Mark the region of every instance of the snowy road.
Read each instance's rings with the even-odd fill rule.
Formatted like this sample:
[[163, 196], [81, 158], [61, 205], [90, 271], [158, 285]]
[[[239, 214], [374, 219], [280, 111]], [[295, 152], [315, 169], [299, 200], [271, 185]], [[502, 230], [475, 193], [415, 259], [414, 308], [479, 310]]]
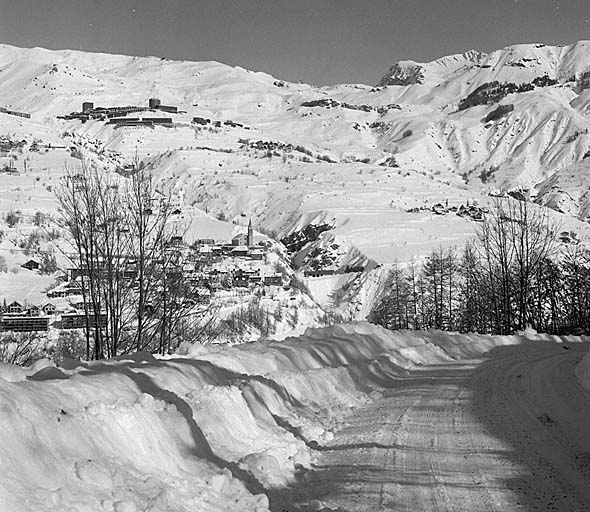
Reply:
[[479, 360], [462, 361], [423, 367], [412, 372], [410, 376], [393, 382], [382, 398], [353, 413], [329, 445], [322, 446], [316, 467], [303, 478], [300, 486], [280, 498], [291, 504], [279, 508], [285, 510], [319, 510], [323, 507], [347, 511], [487, 511], [538, 510], [579, 511], [590, 510], [590, 395], [580, 387], [574, 376], [575, 365], [589, 348], [586, 344], [561, 345], [547, 342], [530, 342], [495, 349]]

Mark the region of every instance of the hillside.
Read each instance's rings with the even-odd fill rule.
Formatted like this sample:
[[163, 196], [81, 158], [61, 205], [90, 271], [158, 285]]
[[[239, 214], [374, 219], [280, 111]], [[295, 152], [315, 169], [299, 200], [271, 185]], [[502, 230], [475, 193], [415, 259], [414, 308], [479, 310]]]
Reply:
[[[525, 187], [536, 201], [553, 209], [561, 224], [586, 239], [590, 203], [586, 193], [589, 157], [590, 42], [582, 41], [570, 46], [515, 45], [487, 54], [471, 51], [426, 63], [396, 62], [376, 86], [353, 84], [319, 87], [285, 82], [272, 76], [214, 62], [178, 62], [160, 58], [23, 49], [0, 44], [0, 108], [30, 114], [30, 119], [0, 112], [0, 135], [29, 141], [14, 164], [20, 176], [2, 177], [2, 213], [23, 205], [22, 197], [13, 193], [31, 187], [26, 207], [32, 214], [40, 204], [51, 210], [51, 193], [33, 188], [41, 168], [57, 180], [70, 154], [96, 163], [108, 171], [122, 170], [137, 155], [150, 167], [163, 189], [172, 192], [187, 215], [208, 216], [243, 225], [251, 217], [259, 229], [279, 239], [302, 230], [310, 224], [330, 226], [294, 256], [304, 269], [326, 269], [344, 274], [366, 268], [371, 273], [338, 278], [324, 277], [321, 286], [311, 279], [316, 298], [335, 308], [339, 298], [348, 297], [345, 314], [363, 318], [382, 277], [379, 266], [424, 255], [434, 247], [456, 245], [473, 233], [474, 221], [450, 212], [436, 216], [430, 208], [438, 202], [453, 207], [469, 202], [486, 206], [489, 195]], [[150, 97], [177, 108], [177, 112], [143, 113], [139, 116], [167, 115], [166, 125], [115, 125], [103, 120], [57, 119], [82, 109], [83, 101], [99, 106], [147, 106]], [[30, 145], [32, 139], [66, 148], [60, 158], [31, 157]], [[6, 151], [0, 165], [6, 165], [14, 152]]]

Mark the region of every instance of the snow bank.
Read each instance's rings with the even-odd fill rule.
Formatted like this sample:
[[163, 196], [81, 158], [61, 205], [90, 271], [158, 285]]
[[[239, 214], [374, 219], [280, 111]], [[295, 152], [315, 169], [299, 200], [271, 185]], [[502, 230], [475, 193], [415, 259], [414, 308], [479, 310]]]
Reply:
[[102, 362], [81, 363], [69, 360], [58, 368], [45, 362], [24, 369], [3, 365], [0, 371], [0, 510], [22, 511], [93, 510], [189, 510], [260, 511], [269, 509], [265, 490], [285, 485], [293, 479], [299, 469], [312, 463], [315, 444], [324, 445], [341, 425], [351, 407], [367, 401], [405, 375], [412, 366], [480, 356], [495, 346], [518, 343], [526, 337], [496, 337], [435, 332], [391, 332], [365, 322], [308, 330], [300, 337], [228, 347], [222, 346], [183, 345], [178, 354], [161, 359], [145, 353]]
[[589, 391], [590, 391], [590, 350], [578, 364], [575, 371], [577, 377], [581, 385]]

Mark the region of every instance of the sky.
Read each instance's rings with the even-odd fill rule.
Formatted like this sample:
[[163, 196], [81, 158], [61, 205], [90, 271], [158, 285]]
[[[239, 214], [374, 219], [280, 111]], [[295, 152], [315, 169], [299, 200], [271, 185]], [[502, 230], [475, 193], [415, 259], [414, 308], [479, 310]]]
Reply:
[[0, 42], [17, 46], [83, 50], [199, 61], [213, 60], [271, 74], [284, 80], [322, 85], [338, 83], [376, 83], [393, 62], [400, 60], [430, 61], [439, 57], [472, 49], [488, 51], [519, 43], [569, 44], [581, 39], [590, 39], [590, 0], [219, 0], [0, 0]]

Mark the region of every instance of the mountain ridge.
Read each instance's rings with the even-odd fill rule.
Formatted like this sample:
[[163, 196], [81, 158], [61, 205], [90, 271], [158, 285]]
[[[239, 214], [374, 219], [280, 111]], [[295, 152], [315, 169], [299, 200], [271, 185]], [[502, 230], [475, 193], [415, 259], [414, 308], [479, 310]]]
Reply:
[[[392, 215], [392, 226], [409, 210], [449, 198], [455, 201], [477, 200], [485, 204], [487, 196], [525, 187], [537, 202], [557, 210], [567, 198], [567, 214], [585, 221], [590, 208], [584, 191], [590, 143], [590, 93], [581, 77], [590, 69], [590, 41], [581, 41], [568, 46], [549, 46], [538, 43], [510, 46], [488, 53], [472, 50], [422, 63], [403, 61], [393, 65], [403, 74], [407, 66], [419, 66], [423, 83], [415, 83], [411, 73], [399, 77], [406, 85], [373, 86], [361, 84], [342, 84], [321, 87], [284, 81], [267, 74], [214, 62], [184, 62], [160, 58], [88, 53], [72, 50], [21, 49], [0, 44], [0, 106], [31, 113], [31, 120], [19, 120], [18, 130], [32, 132], [44, 129], [113, 171], [138, 154], [151, 167], [162, 184], [192, 204], [229, 219], [251, 216], [264, 228], [283, 236], [312, 222], [333, 222], [337, 229], [321, 243], [328, 247], [333, 236], [342, 240], [338, 264], [347, 265], [361, 253], [377, 263], [410, 257], [406, 250], [395, 244], [385, 250], [375, 249], [392, 228], [380, 225], [373, 237], [365, 234], [358, 218], [372, 226], [371, 215]], [[181, 113], [173, 115], [173, 128], [119, 129], [100, 121], [61, 120], [56, 117], [79, 111], [84, 100], [102, 106], [145, 105], [154, 96], [164, 104], [177, 105]], [[338, 196], [342, 183], [353, 194], [347, 211]], [[353, 215], [355, 207], [366, 213]], [[109, 160], [106, 152], [119, 155]], [[381, 206], [373, 212], [371, 202]], [[0, 120], [8, 127], [7, 115]]]

